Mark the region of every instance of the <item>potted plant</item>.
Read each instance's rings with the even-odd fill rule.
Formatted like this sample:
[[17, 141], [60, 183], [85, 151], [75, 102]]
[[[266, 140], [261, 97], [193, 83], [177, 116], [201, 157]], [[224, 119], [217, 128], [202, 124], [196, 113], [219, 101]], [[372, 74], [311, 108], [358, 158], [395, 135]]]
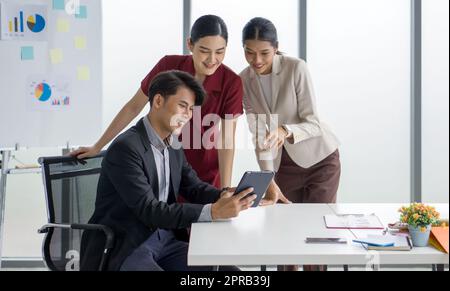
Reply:
[[435, 209], [436, 208], [420, 203], [412, 203], [408, 207], [404, 206], [399, 209], [400, 214], [400, 221], [408, 224], [408, 229], [414, 246], [419, 247], [423, 247], [428, 245], [428, 242], [432, 225], [437, 223], [439, 221], [440, 215]]

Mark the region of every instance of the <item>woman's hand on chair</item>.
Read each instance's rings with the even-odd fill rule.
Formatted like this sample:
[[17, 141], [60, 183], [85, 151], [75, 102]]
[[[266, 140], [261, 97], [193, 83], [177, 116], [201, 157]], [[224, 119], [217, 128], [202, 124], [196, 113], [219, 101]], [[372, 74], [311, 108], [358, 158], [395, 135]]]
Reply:
[[81, 147], [69, 153], [69, 155], [70, 155], [77, 158], [78, 159], [83, 159], [96, 156], [97, 155], [100, 153], [101, 149], [94, 145], [95, 146], [85, 147]]

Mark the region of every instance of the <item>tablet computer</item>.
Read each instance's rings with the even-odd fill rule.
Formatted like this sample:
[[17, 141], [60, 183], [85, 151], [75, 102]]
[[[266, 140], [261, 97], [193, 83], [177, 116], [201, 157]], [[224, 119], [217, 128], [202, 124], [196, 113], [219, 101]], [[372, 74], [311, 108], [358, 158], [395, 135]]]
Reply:
[[252, 207], [257, 207], [259, 204], [270, 183], [274, 177], [274, 172], [270, 171], [263, 171], [253, 172], [249, 171], [244, 174], [234, 194], [235, 195], [249, 188], [254, 188], [254, 192], [248, 195], [249, 196], [255, 194], [258, 196], [254, 201]]

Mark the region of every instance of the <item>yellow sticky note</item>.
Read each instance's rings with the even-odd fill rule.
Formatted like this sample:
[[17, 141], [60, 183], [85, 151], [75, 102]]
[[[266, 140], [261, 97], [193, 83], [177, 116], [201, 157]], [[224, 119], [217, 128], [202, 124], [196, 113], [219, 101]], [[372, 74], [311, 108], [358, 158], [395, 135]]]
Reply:
[[54, 64], [58, 64], [63, 62], [63, 53], [61, 49], [53, 49], [51, 50], [50, 51], [50, 55], [51, 63]]
[[70, 24], [68, 20], [63, 18], [59, 18], [57, 21], [57, 31], [60, 32], [69, 32], [70, 28]]
[[75, 48], [81, 50], [82, 50], [86, 49], [87, 45], [87, 41], [85, 37], [81, 36], [76, 36], [74, 39], [75, 44]]
[[77, 68], [77, 72], [78, 80], [85, 81], [91, 80], [90, 79], [90, 68], [87, 66], [80, 66]]

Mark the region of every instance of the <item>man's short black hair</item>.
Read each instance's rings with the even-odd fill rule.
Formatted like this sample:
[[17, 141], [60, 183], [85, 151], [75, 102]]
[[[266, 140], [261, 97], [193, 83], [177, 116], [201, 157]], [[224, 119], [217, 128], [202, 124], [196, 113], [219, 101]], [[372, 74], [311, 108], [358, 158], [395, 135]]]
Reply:
[[173, 70], [160, 73], [153, 79], [150, 85], [148, 95], [150, 104], [153, 105], [154, 97], [158, 94], [162, 95], [166, 99], [170, 96], [175, 95], [180, 87], [184, 87], [194, 92], [195, 96], [195, 106], [201, 106], [205, 99], [206, 93], [202, 86], [194, 77], [189, 74], [185, 72], [174, 70]]

